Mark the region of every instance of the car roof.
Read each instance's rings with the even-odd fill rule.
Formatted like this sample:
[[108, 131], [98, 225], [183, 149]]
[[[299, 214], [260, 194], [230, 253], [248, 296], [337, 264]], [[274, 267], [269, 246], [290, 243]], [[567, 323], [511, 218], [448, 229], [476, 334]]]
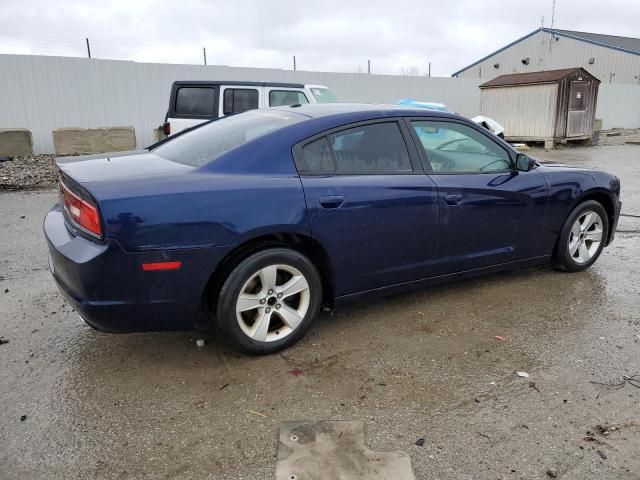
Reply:
[[310, 104], [274, 107], [267, 110], [274, 110], [287, 111], [307, 116], [313, 118], [352, 114], [356, 116], [423, 116], [450, 118], [461, 118], [459, 115], [416, 107], [398, 105], [378, 104], [348, 103], [321, 103], [317, 104]]
[[235, 81], [213, 80], [196, 80], [192, 81], [184, 80], [179, 81], [174, 81], [173, 86], [196, 86], [219, 85], [244, 86], [282, 87], [289, 88], [304, 88], [304, 84], [280, 82], [266, 82], [244, 81]]

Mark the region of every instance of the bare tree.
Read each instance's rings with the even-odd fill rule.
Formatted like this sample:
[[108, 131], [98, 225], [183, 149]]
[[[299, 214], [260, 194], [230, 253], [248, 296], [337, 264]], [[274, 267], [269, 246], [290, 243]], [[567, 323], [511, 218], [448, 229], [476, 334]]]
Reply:
[[408, 67], [402, 67], [401, 70], [401, 74], [404, 76], [419, 76], [423, 75], [418, 67], [412, 66]]

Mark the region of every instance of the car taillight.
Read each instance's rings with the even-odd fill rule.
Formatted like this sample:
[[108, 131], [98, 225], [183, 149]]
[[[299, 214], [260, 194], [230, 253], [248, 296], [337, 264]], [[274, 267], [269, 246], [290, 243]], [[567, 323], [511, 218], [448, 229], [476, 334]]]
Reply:
[[169, 136], [171, 132], [170, 123], [165, 121], [162, 127], [163, 133], [168, 136]]
[[97, 208], [93, 205], [75, 194], [60, 180], [60, 195], [62, 204], [73, 223], [89, 233], [97, 237], [102, 237], [102, 232], [99, 214]]

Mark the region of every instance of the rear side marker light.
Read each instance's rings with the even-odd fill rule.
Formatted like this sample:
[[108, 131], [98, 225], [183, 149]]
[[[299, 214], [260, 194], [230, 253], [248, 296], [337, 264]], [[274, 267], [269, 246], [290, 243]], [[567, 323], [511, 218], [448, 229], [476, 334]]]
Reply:
[[165, 122], [162, 127], [163, 133], [168, 136], [170, 135], [171, 131], [170, 124], [169, 122]]
[[145, 263], [142, 264], [142, 270], [146, 271], [173, 270], [181, 268], [182, 261], [169, 261], [167, 262]]

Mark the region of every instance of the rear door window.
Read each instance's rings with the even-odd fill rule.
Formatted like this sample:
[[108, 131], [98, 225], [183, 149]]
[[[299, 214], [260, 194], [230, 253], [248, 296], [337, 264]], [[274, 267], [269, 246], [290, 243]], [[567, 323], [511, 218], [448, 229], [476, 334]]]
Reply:
[[396, 121], [364, 125], [336, 132], [306, 145], [302, 151], [306, 171], [310, 173], [324, 174], [329, 173], [352, 175], [385, 174], [410, 174], [413, 170], [409, 155], [404, 138]]
[[300, 91], [290, 90], [271, 90], [269, 93], [269, 107], [280, 106], [285, 106], [297, 104], [305, 104], [309, 103], [308, 99], [304, 93]]
[[181, 87], [176, 91], [175, 110], [175, 114], [197, 116], [213, 116], [216, 92], [215, 88], [203, 87]]
[[256, 109], [259, 107], [259, 94], [257, 89], [232, 88], [232, 89], [228, 88], [224, 90], [223, 109], [223, 114], [227, 115], [245, 112], [246, 111]]

